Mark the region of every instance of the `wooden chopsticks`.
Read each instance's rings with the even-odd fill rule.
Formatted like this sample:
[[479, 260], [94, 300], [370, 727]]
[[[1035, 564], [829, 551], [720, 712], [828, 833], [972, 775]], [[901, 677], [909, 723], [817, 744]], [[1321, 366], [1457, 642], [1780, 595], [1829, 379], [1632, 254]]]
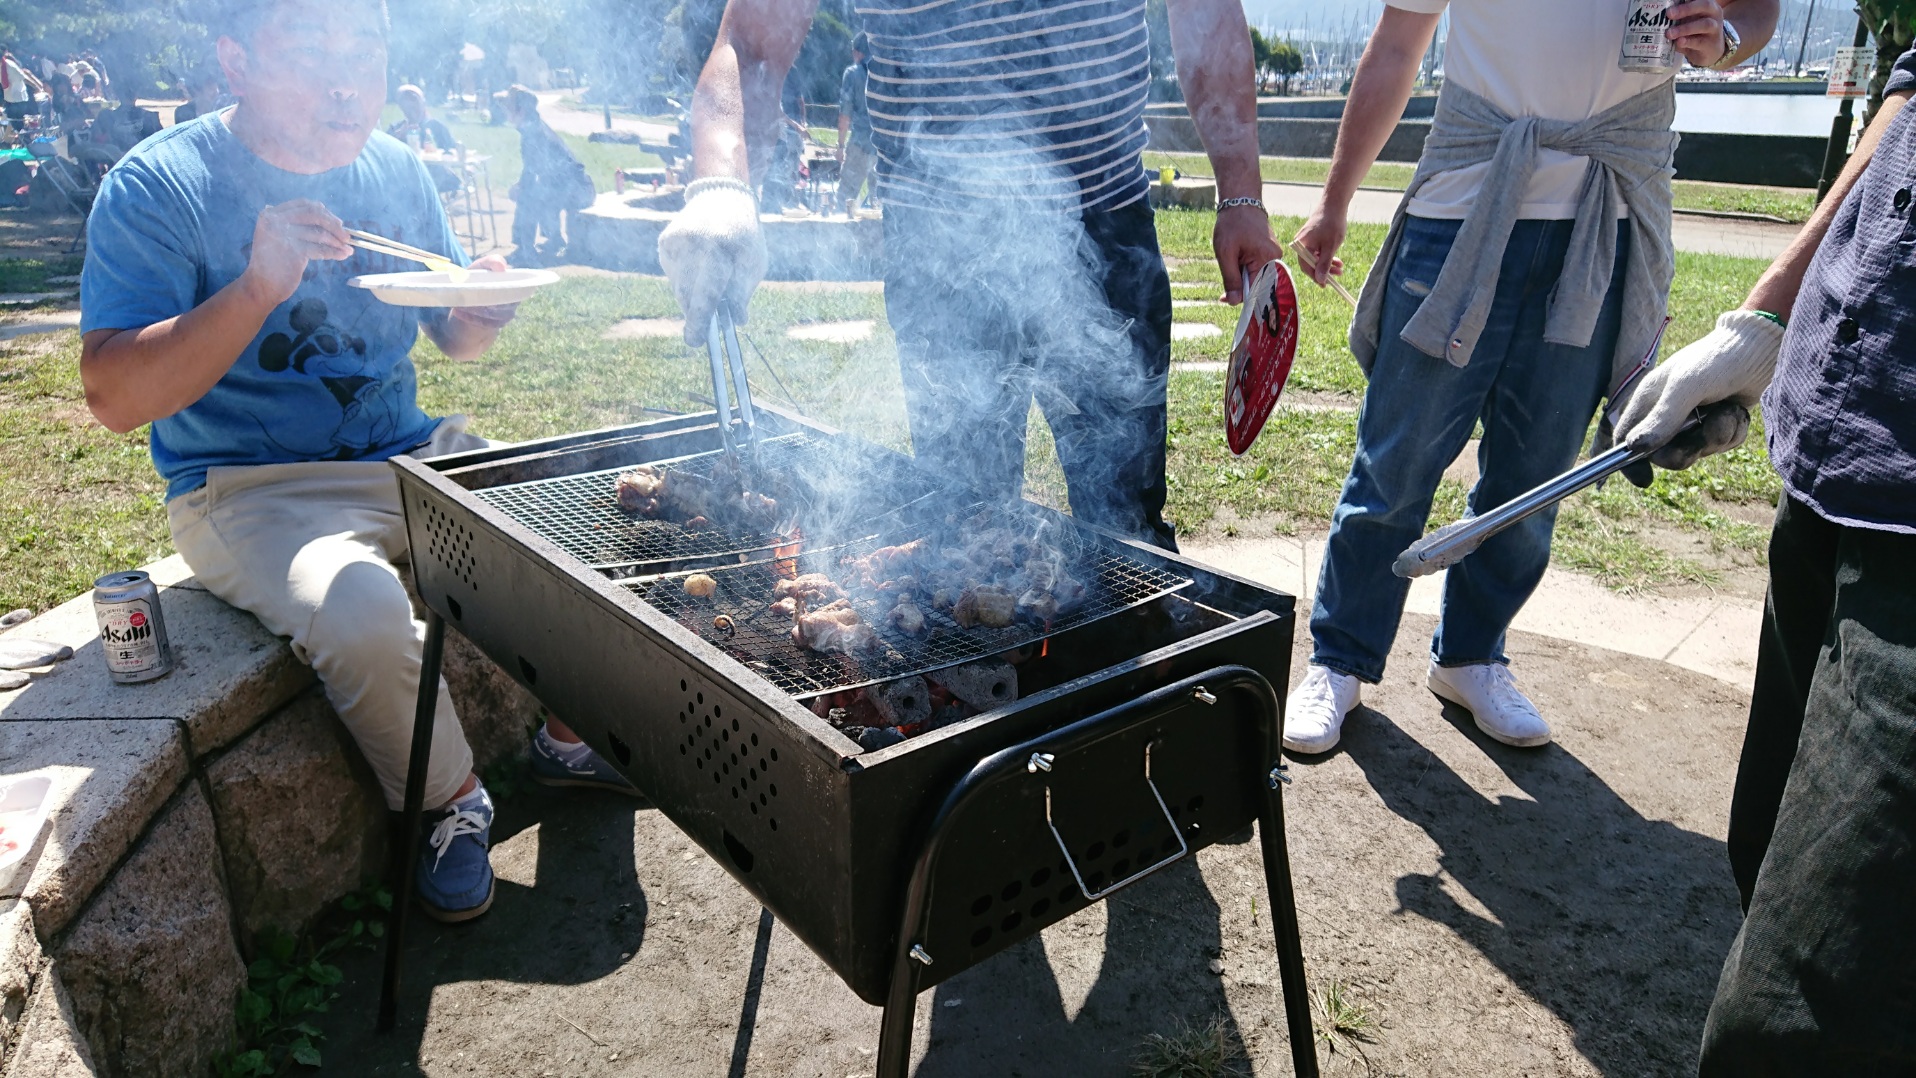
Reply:
[[[1314, 269], [1316, 264], [1315, 259], [1301, 243], [1294, 240], [1289, 245], [1303, 268], [1308, 272]], [[1327, 285], [1353, 308], [1357, 307], [1357, 300], [1342, 284], [1336, 276], [1327, 276]]]
[[422, 263], [433, 269], [454, 270], [460, 268], [454, 261], [444, 256], [360, 230], [347, 229], [351, 245], [370, 252]]

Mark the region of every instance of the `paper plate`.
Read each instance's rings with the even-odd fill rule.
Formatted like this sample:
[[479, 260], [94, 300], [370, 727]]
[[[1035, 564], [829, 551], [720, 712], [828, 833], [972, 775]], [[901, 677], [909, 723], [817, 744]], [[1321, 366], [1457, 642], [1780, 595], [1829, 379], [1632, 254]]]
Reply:
[[351, 286], [367, 289], [383, 302], [401, 306], [444, 308], [493, 306], [522, 302], [539, 288], [558, 282], [560, 278], [550, 271], [534, 269], [509, 269], [502, 272], [472, 270], [460, 281], [448, 272], [422, 271], [355, 276], [347, 282]]
[[1238, 321], [1225, 382], [1225, 413], [1228, 445], [1236, 456], [1246, 452], [1261, 432], [1286, 384], [1298, 346], [1299, 326], [1298, 300], [1292, 280], [1282, 261], [1275, 259], [1253, 275]]
[[45, 821], [50, 805], [51, 778], [42, 774], [34, 774], [10, 779], [0, 786], [0, 878], [10, 875], [13, 869], [31, 850]]

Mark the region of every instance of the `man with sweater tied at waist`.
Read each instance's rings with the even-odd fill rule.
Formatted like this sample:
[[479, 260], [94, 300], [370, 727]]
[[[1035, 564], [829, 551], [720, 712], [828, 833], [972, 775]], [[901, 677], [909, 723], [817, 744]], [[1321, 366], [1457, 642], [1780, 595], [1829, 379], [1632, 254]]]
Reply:
[[[1619, 406], [1660, 337], [1674, 264], [1670, 233], [1675, 71], [1621, 71], [1618, 58], [1630, 4], [1622, 0], [1388, 0], [1354, 78], [1325, 192], [1296, 239], [1314, 259], [1316, 278], [1338, 271], [1349, 200], [1400, 117], [1422, 58], [1446, 7], [1451, 15], [1444, 85], [1422, 158], [1363, 289], [1349, 342], [1370, 380], [1359, 421], [1357, 452], [1334, 514], [1311, 618], [1313, 657], [1287, 705], [1284, 744], [1294, 754], [1330, 751], [1365, 682], [1380, 681], [1409, 589], [1389, 568], [1395, 556], [1422, 535], [1441, 474], [1481, 424], [1480, 480], [1469, 496], [1473, 513], [1500, 504], [1571, 466], [1601, 400]], [[1527, 748], [1549, 742], [1549, 727], [1511, 678], [1504, 634], [1546, 569], [1555, 514], [1549, 509], [1499, 534], [1448, 573], [1427, 681], [1434, 694], [1467, 708], [1486, 736]], [[1777, 0], [1689, 0], [1667, 9], [1674, 46], [1693, 65], [1726, 68], [1762, 49], [1776, 23]]]

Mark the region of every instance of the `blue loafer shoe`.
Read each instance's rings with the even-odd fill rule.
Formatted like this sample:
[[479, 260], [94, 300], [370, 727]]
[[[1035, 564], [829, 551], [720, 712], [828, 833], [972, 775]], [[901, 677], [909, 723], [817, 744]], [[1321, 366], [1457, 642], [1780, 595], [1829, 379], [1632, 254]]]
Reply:
[[432, 827], [416, 873], [419, 898], [429, 915], [442, 922], [457, 923], [474, 919], [489, 910], [494, 894], [494, 875], [489, 863], [489, 830], [493, 815], [493, 805], [481, 786], [478, 799], [469, 797], [446, 807]]
[[562, 755], [551, 747], [543, 731], [532, 739], [530, 766], [534, 780], [543, 785], [554, 787], [585, 787], [603, 789], [636, 796], [640, 791], [595, 752], [587, 748], [577, 753]]

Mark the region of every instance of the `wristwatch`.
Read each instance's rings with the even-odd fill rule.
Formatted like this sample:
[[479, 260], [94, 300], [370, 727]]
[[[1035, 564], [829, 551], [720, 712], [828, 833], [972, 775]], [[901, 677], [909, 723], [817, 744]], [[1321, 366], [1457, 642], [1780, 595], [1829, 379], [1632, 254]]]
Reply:
[[1710, 65], [1710, 70], [1724, 70], [1734, 65], [1736, 56], [1741, 44], [1740, 36], [1733, 25], [1726, 19], [1721, 23], [1725, 50], [1720, 58], [1714, 63]]

